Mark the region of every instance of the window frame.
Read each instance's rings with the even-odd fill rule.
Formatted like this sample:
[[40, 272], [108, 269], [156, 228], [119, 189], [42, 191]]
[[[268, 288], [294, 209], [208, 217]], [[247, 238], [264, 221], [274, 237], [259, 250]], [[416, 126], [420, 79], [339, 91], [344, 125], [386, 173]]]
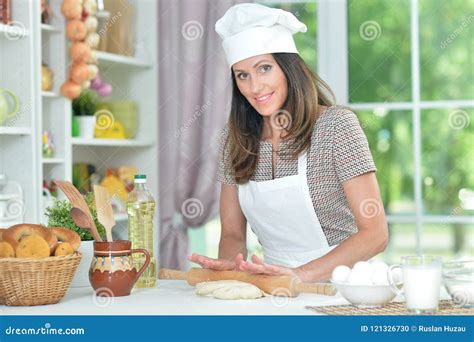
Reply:
[[460, 216], [446, 215], [432, 215], [423, 213], [421, 137], [421, 110], [429, 109], [474, 108], [474, 100], [453, 100], [421, 101], [420, 74], [419, 8], [417, 0], [410, 0], [410, 26], [412, 100], [404, 102], [381, 102], [349, 103], [349, 94], [348, 7], [348, 0], [317, 0], [318, 34], [317, 38], [318, 56], [318, 73], [333, 89], [339, 104], [346, 105], [356, 110], [374, 110], [378, 109], [399, 110], [411, 110], [413, 123], [412, 131], [414, 148], [414, 192], [415, 214], [396, 214], [387, 216], [388, 223], [398, 224], [415, 224], [416, 230], [416, 252], [420, 254], [423, 252], [421, 242], [423, 225], [428, 223], [443, 224], [474, 224], [474, 216], [464, 215]]

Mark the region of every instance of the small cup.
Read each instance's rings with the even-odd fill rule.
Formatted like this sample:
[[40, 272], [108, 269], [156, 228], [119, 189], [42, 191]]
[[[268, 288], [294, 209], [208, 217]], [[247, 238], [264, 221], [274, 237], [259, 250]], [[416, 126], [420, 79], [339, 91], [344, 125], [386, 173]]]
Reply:
[[[416, 314], [432, 314], [438, 311], [438, 307], [440, 294], [442, 261], [440, 257], [432, 256], [406, 256], [401, 258], [401, 264], [393, 265], [389, 267], [388, 274], [388, 278], [391, 289], [398, 295], [404, 295], [407, 308], [409, 312]], [[403, 290], [398, 289], [394, 284], [393, 275], [394, 268], [401, 268], [403, 280]]]

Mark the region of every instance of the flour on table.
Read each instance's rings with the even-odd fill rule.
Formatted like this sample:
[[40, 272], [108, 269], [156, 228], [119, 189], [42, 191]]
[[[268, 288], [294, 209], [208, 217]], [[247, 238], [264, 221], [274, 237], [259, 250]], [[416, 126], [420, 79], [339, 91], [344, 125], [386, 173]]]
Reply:
[[254, 299], [259, 298], [264, 296], [264, 292], [257, 287], [251, 284], [239, 281], [233, 280], [219, 280], [221, 281], [203, 282], [196, 284], [196, 288], [195, 293], [202, 296], [213, 296], [214, 298], [221, 299], [233, 300], [240, 299]]

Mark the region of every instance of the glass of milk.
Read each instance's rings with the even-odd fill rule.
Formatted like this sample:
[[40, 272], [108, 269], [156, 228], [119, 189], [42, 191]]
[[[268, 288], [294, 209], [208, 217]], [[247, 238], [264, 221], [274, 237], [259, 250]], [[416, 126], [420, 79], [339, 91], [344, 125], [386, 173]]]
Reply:
[[[406, 256], [401, 258], [401, 264], [393, 265], [389, 267], [388, 274], [389, 283], [393, 291], [398, 295], [404, 295], [407, 308], [409, 312], [416, 314], [430, 314], [435, 313], [438, 309], [441, 285], [441, 279], [442, 261], [440, 257], [432, 256]], [[393, 270], [396, 268], [401, 268], [403, 280], [403, 291], [397, 288], [393, 279]]]

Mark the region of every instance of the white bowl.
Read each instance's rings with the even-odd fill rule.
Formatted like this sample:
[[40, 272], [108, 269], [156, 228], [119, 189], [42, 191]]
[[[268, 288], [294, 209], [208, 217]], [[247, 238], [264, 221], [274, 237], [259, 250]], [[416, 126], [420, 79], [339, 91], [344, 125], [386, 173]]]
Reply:
[[[331, 283], [335, 285], [340, 294], [353, 305], [362, 308], [366, 308], [381, 307], [389, 303], [394, 299], [396, 295], [389, 285], [353, 285], [346, 283], [336, 282], [331, 279]], [[401, 286], [401, 284], [397, 284], [397, 288]]]

